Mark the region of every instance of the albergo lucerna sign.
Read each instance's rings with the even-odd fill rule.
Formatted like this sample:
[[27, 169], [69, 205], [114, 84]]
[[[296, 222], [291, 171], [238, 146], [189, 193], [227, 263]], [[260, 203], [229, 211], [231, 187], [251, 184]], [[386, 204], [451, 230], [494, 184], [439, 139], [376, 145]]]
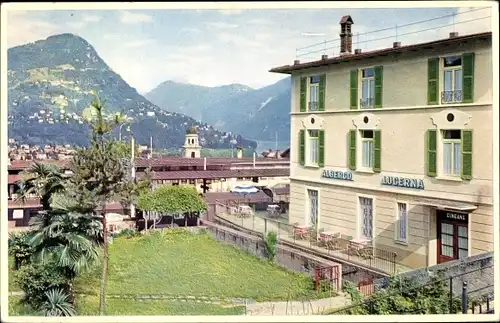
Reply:
[[424, 184], [423, 180], [420, 179], [408, 178], [392, 176], [383, 176], [381, 182], [382, 185], [394, 186], [401, 187], [417, 189], [424, 189]]
[[350, 172], [337, 171], [329, 170], [325, 169], [324, 171], [323, 169], [322, 177], [332, 179], [338, 179], [343, 180], [352, 181], [352, 173]]

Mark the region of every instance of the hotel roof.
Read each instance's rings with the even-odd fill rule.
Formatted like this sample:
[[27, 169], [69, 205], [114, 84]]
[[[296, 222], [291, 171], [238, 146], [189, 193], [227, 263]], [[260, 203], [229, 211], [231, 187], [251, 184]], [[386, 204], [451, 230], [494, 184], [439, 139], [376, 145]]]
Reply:
[[492, 32], [484, 32], [482, 33], [472, 34], [447, 38], [434, 41], [403, 46], [397, 47], [393, 47], [366, 52], [348, 54], [314, 61], [305, 63], [299, 63], [292, 65], [288, 65], [272, 68], [269, 72], [288, 74], [292, 74], [293, 71], [297, 71], [309, 68], [322, 67], [339, 63], [353, 61], [380, 56], [386, 56], [390, 54], [394, 54], [412, 51], [417, 51], [423, 49], [429, 49], [436, 46], [445, 45], [450, 45], [456, 43], [465, 42], [469, 40], [492, 38]]

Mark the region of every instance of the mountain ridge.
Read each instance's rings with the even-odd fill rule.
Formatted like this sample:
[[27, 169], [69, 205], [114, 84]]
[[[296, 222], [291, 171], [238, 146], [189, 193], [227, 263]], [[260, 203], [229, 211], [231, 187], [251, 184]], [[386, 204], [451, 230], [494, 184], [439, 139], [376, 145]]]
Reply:
[[[68, 33], [49, 36], [45, 39], [14, 47], [8, 49], [8, 67], [9, 137], [19, 141], [33, 144], [54, 143], [68, 143], [78, 145], [88, 145], [88, 128], [82, 121], [81, 112], [92, 102], [94, 89], [107, 104], [109, 113], [122, 111], [133, 119], [131, 127], [138, 143], [149, 143], [149, 139], [152, 135], [154, 147], [163, 148], [182, 147], [186, 129], [194, 125], [199, 127], [200, 143], [206, 148], [229, 148], [230, 144], [226, 133], [219, 131], [207, 123], [201, 123], [186, 115], [161, 109], [148, 100], [121, 78], [119, 74], [112, 70], [98, 54], [94, 47], [82, 37]], [[256, 143], [238, 136], [239, 144], [245, 147], [254, 148]]]

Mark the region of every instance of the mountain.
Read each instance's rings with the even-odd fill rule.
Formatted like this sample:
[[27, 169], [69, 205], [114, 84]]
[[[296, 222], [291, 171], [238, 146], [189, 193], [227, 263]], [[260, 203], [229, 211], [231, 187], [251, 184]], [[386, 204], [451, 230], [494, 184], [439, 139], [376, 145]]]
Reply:
[[205, 121], [208, 109], [224, 100], [238, 96], [242, 94], [254, 90], [246, 85], [237, 84], [233, 84], [216, 87], [207, 87], [198, 85], [188, 84], [171, 81], [166, 81], [145, 95], [146, 98], [163, 109], [169, 111], [186, 114], [198, 120]]
[[[131, 128], [138, 144], [149, 144], [152, 135], [154, 148], [181, 147], [184, 143], [186, 129], [194, 125], [199, 127], [200, 143], [206, 148], [226, 148], [230, 146], [228, 134], [220, 131], [206, 123], [201, 124], [194, 119], [183, 114], [163, 110], [145, 98], [129, 85], [101, 59], [93, 47], [83, 38], [70, 34], [60, 34], [32, 43], [8, 49], [8, 69], [9, 137], [23, 143], [34, 144], [62, 144], [87, 145], [89, 136], [89, 128], [82, 120], [82, 112], [90, 103], [93, 98], [93, 90], [106, 102], [107, 112], [112, 113], [121, 111], [132, 118]], [[247, 148], [254, 148], [257, 144], [238, 135], [238, 143]], [[121, 129], [125, 138], [127, 133], [126, 129]], [[120, 129], [115, 129], [116, 137]]]
[[180, 112], [213, 125], [219, 129], [234, 133], [239, 133], [245, 137], [253, 140], [266, 141], [275, 140], [277, 134], [280, 141], [290, 140], [290, 121], [291, 81], [289, 77], [260, 89], [254, 90], [246, 86], [237, 84], [222, 86], [211, 88], [195, 85], [178, 83], [170, 81], [165, 82], [144, 96], [165, 110]]

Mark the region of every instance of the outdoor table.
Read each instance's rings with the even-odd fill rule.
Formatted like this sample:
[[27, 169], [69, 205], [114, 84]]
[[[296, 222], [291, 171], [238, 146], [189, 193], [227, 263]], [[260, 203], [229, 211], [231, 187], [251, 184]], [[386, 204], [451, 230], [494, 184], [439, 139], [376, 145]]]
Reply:
[[295, 225], [294, 228], [295, 235], [302, 239], [306, 238], [309, 232], [310, 227], [306, 225]]
[[327, 246], [328, 247], [334, 240], [339, 234], [338, 232], [320, 232], [319, 238], [319, 242], [323, 245]]
[[273, 204], [272, 204], [267, 207], [267, 211], [269, 215], [276, 215], [278, 213], [279, 209], [279, 205]]
[[349, 247], [349, 251], [354, 253], [356, 255], [363, 258], [367, 258], [372, 257], [372, 253], [371, 251], [370, 244], [371, 240], [370, 240], [362, 238], [360, 239], [354, 239], [350, 241]]

